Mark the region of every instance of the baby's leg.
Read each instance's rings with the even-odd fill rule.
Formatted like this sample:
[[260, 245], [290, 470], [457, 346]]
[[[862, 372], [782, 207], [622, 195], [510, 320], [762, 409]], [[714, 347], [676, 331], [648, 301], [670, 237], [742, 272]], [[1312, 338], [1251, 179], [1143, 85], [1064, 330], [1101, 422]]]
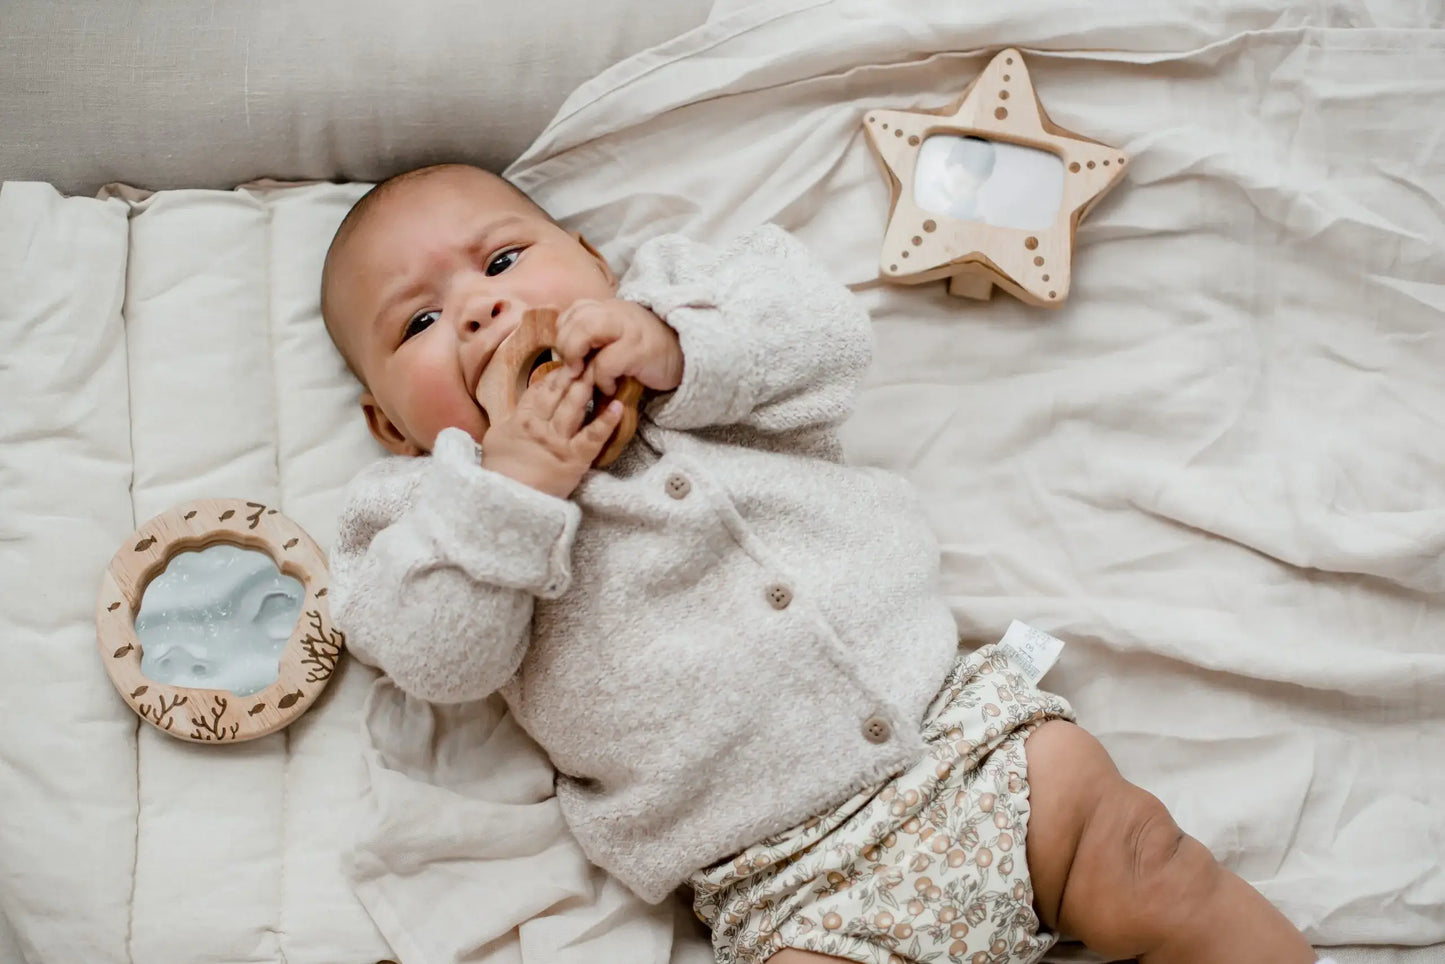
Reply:
[[1030, 806], [1026, 852], [1039, 917], [1055, 932], [1081, 940], [1091, 949], [1112, 959], [1138, 957], [1142, 964], [1308, 964], [1316, 959], [1309, 945], [1287, 919], [1246, 882], [1217, 863], [1202, 844], [1182, 832], [1159, 800], [1123, 778], [1101, 744], [1083, 729], [1063, 721], [1049, 721], [1034, 731], [1026, 741]]

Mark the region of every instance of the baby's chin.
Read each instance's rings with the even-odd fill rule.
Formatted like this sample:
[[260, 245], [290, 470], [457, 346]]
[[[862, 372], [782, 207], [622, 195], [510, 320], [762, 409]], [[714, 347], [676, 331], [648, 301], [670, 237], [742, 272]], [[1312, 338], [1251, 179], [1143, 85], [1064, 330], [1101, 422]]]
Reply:
[[[411, 447], [417, 450], [411, 454], [428, 456], [434, 453], [442, 433], [448, 429], [443, 427], [432, 440], [430, 445], [423, 444], [425, 438], [411, 441]], [[484, 425], [480, 430], [475, 426], [467, 426], [455, 425], [447, 428], [455, 428], [465, 433], [479, 446], [483, 444], [483, 439], [489, 429], [489, 425]]]
[[414, 433], [407, 433], [410, 446], [418, 450], [415, 454], [432, 454], [444, 433], [451, 429], [463, 432], [479, 445], [491, 426], [491, 419], [474, 398], [454, 398], [442, 407], [434, 410], [426, 417], [412, 425]]

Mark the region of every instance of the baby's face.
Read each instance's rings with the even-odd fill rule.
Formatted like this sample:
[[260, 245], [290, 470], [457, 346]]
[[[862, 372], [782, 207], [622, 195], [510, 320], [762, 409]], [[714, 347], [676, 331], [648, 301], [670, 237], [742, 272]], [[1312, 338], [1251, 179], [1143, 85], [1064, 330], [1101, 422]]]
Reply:
[[402, 183], [380, 198], [333, 257], [326, 301], [334, 333], [367, 387], [360, 400], [373, 435], [391, 452], [416, 456], [430, 451], [442, 428], [458, 426], [480, 442], [491, 424], [475, 397], [476, 385], [502, 340], [517, 327], [525, 310], [546, 306], [562, 309], [580, 299], [607, 299], [615, 295], [616, 279], [603, 260], [575, 235], [564, 230], [498, 178], [476, 169], [454, 168]]

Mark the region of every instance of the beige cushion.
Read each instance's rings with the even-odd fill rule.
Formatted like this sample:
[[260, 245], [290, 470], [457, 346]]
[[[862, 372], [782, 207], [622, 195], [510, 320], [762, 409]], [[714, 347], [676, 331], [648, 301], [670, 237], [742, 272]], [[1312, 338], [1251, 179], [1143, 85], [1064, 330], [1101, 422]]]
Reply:
[[711, 0], [574, 0], [570, 4], [460, 0], [435, 0], [406, 6], [367, 0], [260, 0], [248, 3], [195, 3], [173, 0], [126, 5], [99, 0], [4, 0], [0, 78], [0, 180], [46, 180], [65, 192], [89, 194], [113, 180], [152, 188], [227, 187], [256, 178], [370, 180], [437, 160], [463, 160], [500, 170], [529, 144], [574, 86], [629, 55], [703, 23]]

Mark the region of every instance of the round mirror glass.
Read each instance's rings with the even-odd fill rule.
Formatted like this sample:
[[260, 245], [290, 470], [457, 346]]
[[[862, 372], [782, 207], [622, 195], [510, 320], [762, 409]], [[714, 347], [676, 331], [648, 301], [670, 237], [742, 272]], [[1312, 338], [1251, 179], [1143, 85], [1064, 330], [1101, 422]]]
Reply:
[[301, 581], [281, 573], [267, 553], [230, 544], [216, 544], [200, 550], [177, 553], [163, 571], [146, 585], [134, 626], [142, 649], [141, 670], [149, 679], [178, 686], [228, 690], [242, 697], [259, 691], [277, 680], [281, 656], [298, 620], [305, 594]]

